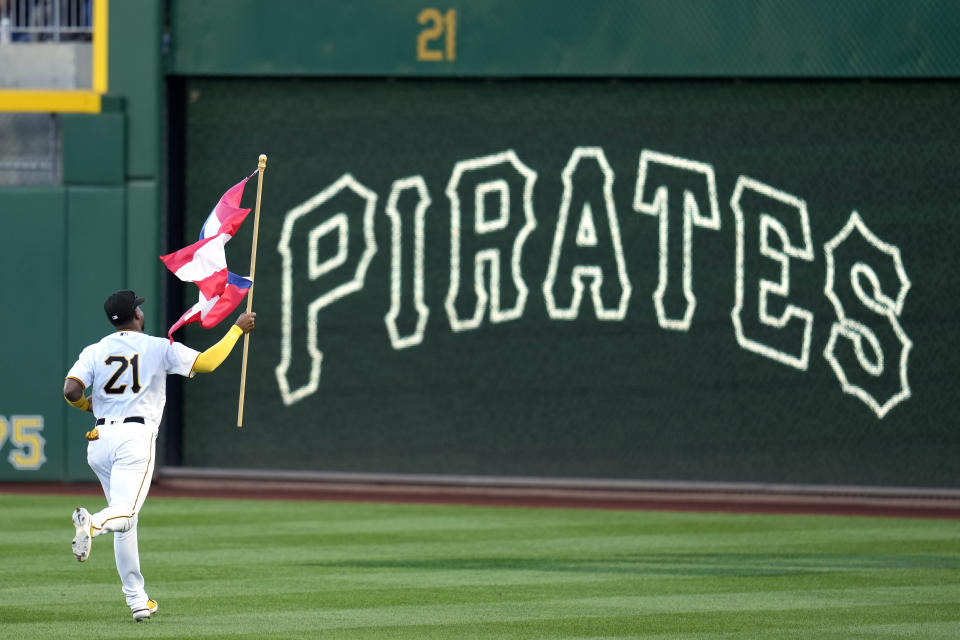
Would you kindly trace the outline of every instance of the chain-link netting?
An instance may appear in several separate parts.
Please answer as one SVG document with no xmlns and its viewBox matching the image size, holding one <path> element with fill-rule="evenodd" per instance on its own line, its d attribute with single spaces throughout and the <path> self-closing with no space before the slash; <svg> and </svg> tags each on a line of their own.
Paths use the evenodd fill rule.
<svg viewBox="0 0 960 640">
<path fill-rule="evenodd" d="M 50 114 L 16 113 L 0 113 L 0 185 L 37 185 L 56 184 L 60 182 L 61 170 L 60 121 L 58 116 Z"/>
</svg>

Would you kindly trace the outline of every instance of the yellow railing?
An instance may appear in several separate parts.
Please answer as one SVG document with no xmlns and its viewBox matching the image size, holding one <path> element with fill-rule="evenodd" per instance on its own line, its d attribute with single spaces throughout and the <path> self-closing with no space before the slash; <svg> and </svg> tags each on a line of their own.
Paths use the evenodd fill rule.
<svg viewBox="0 0 960 640">
<path fill-rule="evenodd" d="M 99 113 L 101 109 L 101 96 L 108 92 L 108 30 L 109 0 L 93 0 L 93 9 L 92 83 L 91 89 L 67 90 L 19 89 L 0 89 L 0 112 L 58 112 Z"/>
</svg>

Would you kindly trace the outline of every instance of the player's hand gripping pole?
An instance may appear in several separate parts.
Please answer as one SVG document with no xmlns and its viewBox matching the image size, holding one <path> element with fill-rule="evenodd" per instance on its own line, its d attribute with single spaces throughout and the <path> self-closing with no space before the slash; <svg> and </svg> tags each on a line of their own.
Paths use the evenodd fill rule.
<svg viewBox="0 0 960 640">
<path fill-rule="evenodd" d="M 266 154 L 260 154 L 258 165 L 258 179 L 252 249 L 250 272 L 250 279 L 254 282 L 261 200 L 263 176 L 267 160 Z M 243 351 L 238 414 L 237 427 L 242 428 L 244 404 L 245 385 L 250 334 L 245 332 Z M 254 288 L 252 285 L 247 295 L 247 306 L 246 310 L 249 314 L 252 310 L 252 301 Z"/>
</svg>

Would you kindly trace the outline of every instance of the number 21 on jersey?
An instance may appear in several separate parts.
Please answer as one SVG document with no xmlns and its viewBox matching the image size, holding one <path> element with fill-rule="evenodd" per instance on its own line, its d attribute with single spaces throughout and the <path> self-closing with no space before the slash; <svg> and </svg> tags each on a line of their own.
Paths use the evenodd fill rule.
<svg viewBox="0 0 960 640">
<path fill-rule="evenodd" d="M 113 374 L 104 386 L 104 392 L 108 394 L 123 394 L 127 388 L 127 384 L 118 384 L 121 377 L 129 367 L 131 371 L 132 383 L 129 389 L 134 393 L 138 393 L 141 389 L 139 378 L 139 354 L 136 354 L 130 358 L 118 355 L 112 355 L 108 357 L 104 361 L 106 365 L 114 365 L 117 367 Z"/>
</svg>

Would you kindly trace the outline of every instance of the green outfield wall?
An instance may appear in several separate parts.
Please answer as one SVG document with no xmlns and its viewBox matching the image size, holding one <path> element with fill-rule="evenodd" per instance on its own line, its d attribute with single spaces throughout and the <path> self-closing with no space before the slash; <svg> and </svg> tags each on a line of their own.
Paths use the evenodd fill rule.
<svg viewBox="0 0 960 640">
<path fill-rule="evenodd" d="M 362 2 L 279 0 L 170 0 L 171 29 L 169 71 L 179 75 L 286 76 L 347 75 L 408 76 L 462 76 L 791 77 L 956 77 L 960 58 L 960 13 L 954 3 L 943 0 L 739 0 L 716 2 L 697 0 L 540 0 L 431 3 L 420 0 L 367 0 Z"/>
<path fill-rule="evenodd" d="M 0 392 L 0 480 L 90 479 L 82 436 L 90 421 L 61 401 L 62 376 L 81 348 L 110 330 L 99 310 L 108 292 L 127 285 L 146 295 L 149 327 L 159 334 L 195 300 L 195 292 L 164 272 L 156 256 L 192 241 L 217 198 L 268 154 L 255 298 L 259 326 L 251 344 L 245 428 L 235 429 L 239 353 L 213 375 L 171 385 L 159 450 L 162 464 L 263 469 L 897 485 L 958 487 L 957 442 L 950 409 L 955 331 L 958 96 L 960 9 L 945 0 L 670 2 L 644 0 L 491 2 L 438 5 L 408 1 L 117 0 L 109 4 L 109 89 L 101 113 L 62 115 L 63 182 L 46 188 L 0 188 L 4 280 L 4 370 Z M 228 246 L 231 269 L 247 270 L 251 223 Z M 179 337 L 200 350 L 221 336 L 190 327 Z"/>
<path fill-rule="evenodd" d="M 254 169 L 258 153 L 267 153 L 255 291 L 258 326 L 251 343 L 244 429 L 234 427 L 240 359 L 184 385 L 183 463 L 192 466 L 343 471 L 960 487 L 957 464 L 960 442 L 952 417 L 959 259 L 955 251 L 960 92 L 954 82 L 732 81 L 197 79 L 184 84 L 185 242 L 194 235 L 220 193 Z M 229 264 L 246 269 L 252 239 L 249 228 L 228 244 Z M 194 347 L 209 344 L 221 333 L 187 329 L 182 337 Z"/>
<path fill-rule="evenodd" d="M 160 0 L 123 0 L 109 3 L 109 91 L 102 98 L 102 113 L 59 113 L 60 184 L 43 187 L 0 187 L 0 218 L 4 223 L 0 241 L 0 264 L 3 273 L 2 370 L 0 377 L 0 480 L 96 480 L 86 463 L 86 441 L 83 435 L 90 427 L 90 416 L 71 409 L 62 398 L 63 377 L 83 348 L 112 330 L 103 313 L 103 301 L 113 290 L 131 286 L 150 301 L 143 306 L 150 328 L 157 329 L 164 318 L 163 283 L 160 272 L 163 141 L 161 51 L 163 4 Z"/>
</svg>

